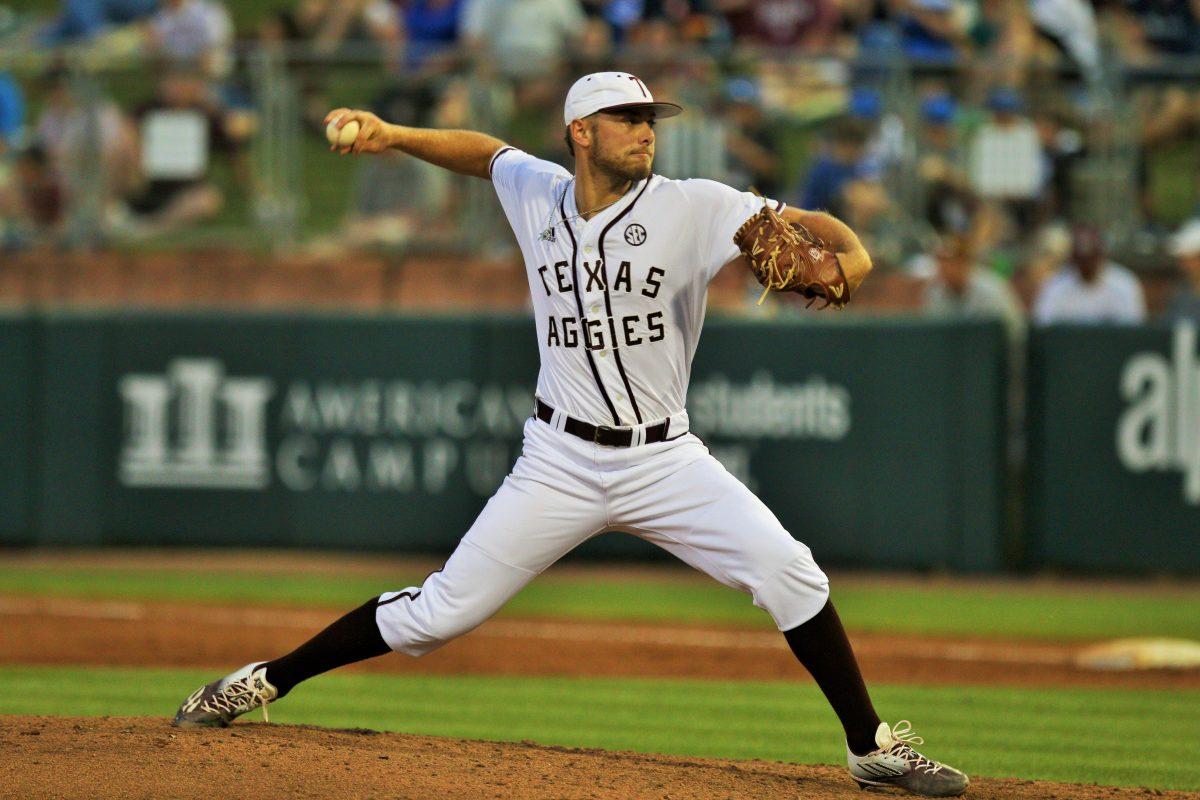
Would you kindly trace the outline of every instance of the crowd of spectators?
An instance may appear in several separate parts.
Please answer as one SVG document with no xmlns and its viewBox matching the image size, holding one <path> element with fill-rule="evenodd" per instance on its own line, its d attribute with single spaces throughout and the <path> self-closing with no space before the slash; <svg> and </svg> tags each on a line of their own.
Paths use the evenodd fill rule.
<svg viewBox="0 0 1200 800">
<path fill-rule="evenodd" d="M 809 208 L 829 209 L 862 233 L 881 268 L 927 280 L 926 305 L 930 312 L 998 316 L 1018 337 L 1026 306 L 1035 324 L 1062 319 L 1138 321 L 1148 314 L 1138 275 L 1118 261 L 1167 264 L 1199 283 L 1200 222 L 1178 223 L 1198 213 L 1180 195 L 1200 196 L 1200 89 L 1200 0 L 448 0 L 298 0 L 276 12 L 239 15 L 240 29 L 222 0 L 63 0 L 55 17 L 37 21 L 27 41 L 48 57 L 38 75 L 0 73 L 0 246 L 13 247 L 46 238 L 71 245 L 73 202 L 88 196 L 103 240 L 168 234 L 219 216 L 231 193 L 255 190 L 247 152 L 259 126 L 237 46 L 281 53 L 300 91 L 299 117 L 308 137 L 320 136 L 319 118 L 336 102 L 322 66 L 347 58 L 379 87 L 371 106 L 395 121 L 488 128 L 536 155 L 565 161 L 559 112 L 564 87 L 580 72 L 614 67 L 638 73 L 661 95 L 682 103 L 693 112 L 658 128 L 656 171 L 671 177 L 709 177 Z M 335 236 L 354 246 L 398 244 L 431 230 L 466 202 L 444 178 L 398 157 L 360 166 L 348 217 Z M 103 63 L 104 57 L 137 59 L 149 91 L 136 103 L 118 103 L 78 64 Z M 1185 293 L 1170 305 L 1172 315 L 1198 314 Z M 1159 154 L 1168 152 L 1183 171 L 1165 174 Z"/>
</svg>

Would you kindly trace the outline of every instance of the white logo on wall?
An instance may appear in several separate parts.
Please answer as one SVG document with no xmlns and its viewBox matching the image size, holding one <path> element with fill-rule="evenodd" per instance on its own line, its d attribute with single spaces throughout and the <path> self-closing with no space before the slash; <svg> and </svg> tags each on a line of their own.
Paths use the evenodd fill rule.
<svg viewBox="0 0 1200 800">
<path fill-rule="evenodd" d="M 229 377 L 218 359 L 193 357 L 171 360 L 165 374 L 135 374 L 123 376 L 118 385 L 125 407 L 126 440 L 118 461 L 120 483 L 130 487 L 264 490 L 274 482 L 292 492 L 385 492 L 441 494 L 460 478 L 473 493 L 487 498 L 508 472 L 520 450 L 512 447 L 530 416 L 532 387 L 520 384 L 388 380 L 326 381 L 293 380 L 279 391 L 278 442 L 266 439 L 266 412 L 275 385 L 265 377 Z M 753 485 L 750 469 L 752 441 L 795 439 L 840 441 L 851 429 L 850 396 L 846 388 L 814 376 L 801 383 L 776 383 L 768 372 L 760 372 L 746 383 L 734 383 L 719 374 L 693 385 L 689 398 L 692 425 L 699 433 L 734 439 L 712 450 L 733 474 Z"/>
<path fill-rule="evenodd" d="M 1121 375 L 1120 388 L 1122 398 L 1132 403 L 1118 421 L 1116 441 L 1118 455 L 1123 465 L 1133 472 L 1177 470 L 1183 472 L 1183 496 L 1186 503 L 1200 506 L 1200 363 L 1196 351 L 1196 327 L 1185 322 L 1174 329 L 1171 359 L 1159 353 L 1140 353 L 1129 359 Z"/>
<path fill-rule="evenodd" d="M 130 374 L 119 380 L 119 392 L 125 404 L 126 438 L 119 460 L 119 479 L 125 486 L 224 489 L 262 489 L 270 484 L 270 461 L 266 441 L 266 406 L 273 390 L 269 379 L 226 377 L 222 363 L 214 359 L 182 358 L 170 362 L 166 375 Z"/>
</svg>

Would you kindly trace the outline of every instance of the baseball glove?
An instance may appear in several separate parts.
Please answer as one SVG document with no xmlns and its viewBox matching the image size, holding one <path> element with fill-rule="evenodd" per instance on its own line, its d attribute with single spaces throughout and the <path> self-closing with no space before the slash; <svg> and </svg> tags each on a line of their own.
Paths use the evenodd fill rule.
<svg viewBox="0 0 1200 800">
<path fill-rule="evenodd" d="M 834 252 L 804 227 L 796 223 L 790 223 L 765 203 L 763 208 L 740 227 L 733 240 L 747 260 L 756 278 L 765 288 L 758 301 L 760 305 L 769 291 L 794 291 L 809 299 L 808 307 L 821 298 L 825 301 L 821 308 L 832 306 L 841 309 L 850 299 L 849 287 L 843 270 Z"/>
</svg>

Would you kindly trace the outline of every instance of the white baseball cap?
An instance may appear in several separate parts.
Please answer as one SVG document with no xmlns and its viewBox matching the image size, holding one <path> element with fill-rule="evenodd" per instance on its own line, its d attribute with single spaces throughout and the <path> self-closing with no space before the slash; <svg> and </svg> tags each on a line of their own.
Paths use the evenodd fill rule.
<svg viewBox="0 0 1200 800">
<path fill-rule="evenodd" d="M 1195 218 L 1186 222 L 1171 239 L 1169 248 L 1171 255 L 1178 257 L 1200 254 L 1200 218 Z"/>
<path fill-rule="evenodd" d="M 648 87 L 637 76 L 620 72 L 600 72 L 584 76 L 576 81 L 567 94 L 564 106 L 564 124 L 569 126 L 572 121 L 584 118 L 599 111 L 639 107 L 648 107 L 654 112 L 656 119 L 674 116 L 682 112 L 682 107 L 673 103 L 655 101 Z"/>
</svg>

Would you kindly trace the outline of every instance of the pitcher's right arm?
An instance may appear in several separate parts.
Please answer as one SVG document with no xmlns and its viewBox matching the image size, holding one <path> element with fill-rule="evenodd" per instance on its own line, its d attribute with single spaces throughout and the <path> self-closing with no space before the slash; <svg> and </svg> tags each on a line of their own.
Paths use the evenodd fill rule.
<svg viewBox="0 0 1200 800">
<path fill-rule="evenodd" d="M 361 127 L 354 143 L 348 147 L 331 146 L 331 150 L 343 153 L 379 153 L 391 149 L 396 149 L 435 165 L 459 174 L 489 179 L 489 165 L 496 152 L 505 146 L 505 142 L 483 133 L 464 130 L 445 130 L 409 127 L 387 123 L 371 112 L 340 107 L 326 114 L 325 124 L 335 121 L 339 129 L 352 120 L 357 121 Z"/>
</svg>

